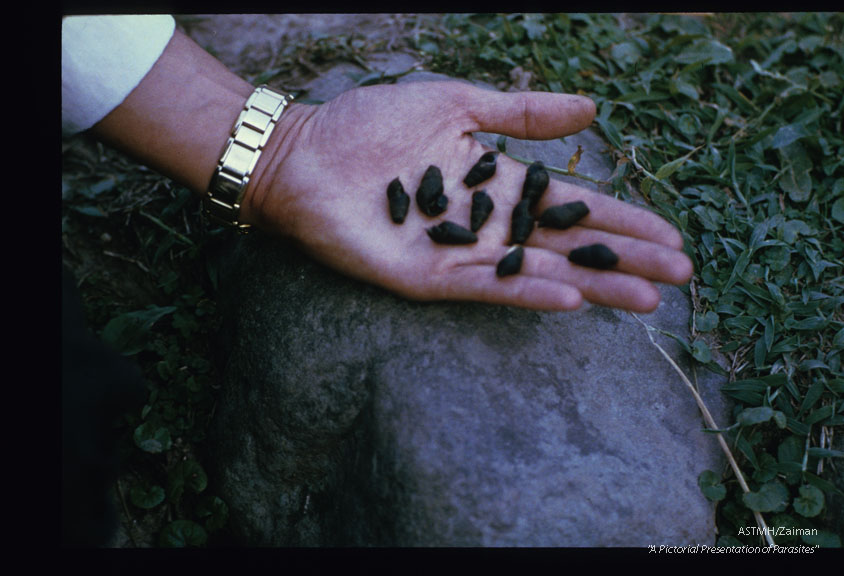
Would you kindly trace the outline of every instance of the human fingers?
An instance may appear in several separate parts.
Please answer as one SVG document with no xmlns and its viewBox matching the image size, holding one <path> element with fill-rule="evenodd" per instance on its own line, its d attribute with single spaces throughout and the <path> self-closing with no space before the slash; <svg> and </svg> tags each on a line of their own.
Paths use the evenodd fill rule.
<svg viewBox="0 0 844 576">
<path fill-rule="evenodd" d="M 597 193 L 575 185 L 552 179 L 548 190 L 538 205 L 538 214 L 551 206 L 576 201 L 583 201 L 589 209 L 588 215 L 578 222 L 579 225 L 661 244 L 679 251 L 683 246 L 683 238 L 677 228 L 658 215 L 643 207 L 618 200 L 608 195 Z"/>
<path fill-rule="evenodd" d="M 536 229 L 528 240 L 528 244 L 551 249 L 558 253 L 566 255 L 577 248 L 594 244 L 602 244 L 608 247 L 620 258 L 614 270 L 638 276 L 657 282 L 678 285 L 688 282 L 693 273 L 693 264 L 684 252 L 666 245 L 625 235 L 616 234 L 597 229 L 577 225 L 563 231 L 540 227 Z"/>
<path fill-rule="evenodd" d="M 457 301 L 474 301 L 493 304 L 540 310 L 569 311 L 579 308 L 583 302 L 583 296 L 577 288 L 563 281 L 526 273 L 522 273 L 502 278 L 496 275 L 496 261 L 491 259 L 486 262 L 472 262 L 456 266 L 442 276 L 436 290 L 429 294 L 430 298 Z M 506 248 L 500 252 L 502 257 L 506 252 Z"/>
<path fill-rule="evenodd" d="M 566 311 L 579 308 L 585 300 L 595 304 L 639 312 L 650 312 L 659 305 L 660 293 L 656 286 L 644 278 L 615 270 L 595 270 L 572 264 L 563 255 L 550 250 L 525 246 L 521 267 L 517 274 L 501 277 L 496 274 L 497 263 L 507 253 L 508 247 L 502 247 L 482 261 L 475 261 L 454 267 L 441 277 L 437 290 L 431 294 L 435 297 L 451 300 L 470 300 L 535 309 Z"/>
<path fill-rule="evenodd" d="M 585 300 L 595 304 L 639 312 L 650 312 L 658 306 L 661 296 L 657 287 L 647 279 L 636 274 L 630 274 L 617 267 L 610 270 L 598 270 L 578 265 L 568 261 L 566 256 L 558 252 L 526 246 L 521 273 L 530 276 L 543 278 L 552 282 L 563 282 L 577 289 Z"/>
<path fill-rule="evenodd" d="M 476 125 L 474 130 L 507 135 L 515 138 L 540 140 L 558 138 L 581 131 L 592 123 L 596 111 L 594 102 L 586 96 L 540 92 L 523 92 L 509 93 L 487 90 L 475 87 L 467 87 L 467 105 L 469 113 Z"/>
</svg>

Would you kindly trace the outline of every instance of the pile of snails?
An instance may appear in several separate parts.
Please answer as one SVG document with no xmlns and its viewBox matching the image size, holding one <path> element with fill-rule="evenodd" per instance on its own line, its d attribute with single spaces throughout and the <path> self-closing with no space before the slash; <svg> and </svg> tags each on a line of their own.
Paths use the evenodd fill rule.
<svg viewBox="0 0 844 576">
<path fill-rule="evenodd" d="M 497 264 L 496 274 L 501 277 L 517 274 L 521 269 L 524 256 L 523 246 L 536 226 L 562 230 L 569 228 L 588 215 L 589 209 L 583 201 L 577 201 L 551 206 L 536 217 L 536 208 L 550 181 L 549 173 L 541 161 L 536 161 L 527 167 L 521 199 L 514 208 L 511 217 L 510 249 Z M 475 243 L 478 239 L 477 234 L 494 209 L 493 199 L 483 189 L 473 192 L 469 228 L 448 220 L 426 229 L 431 240 L 439 244 L 462 245 Z M 443 178 L 439 168 L 431 164 L 425 172 L 415 195 L 416 203 L 424 215 L 431 217 L 438 216 L 446 211 L 450 199 L 444 193 Z M 593 244 L 573 249 L 567 257 L 571 262 L 583 266 L 600 269 L 610 269 L 618 263 L 618 256 L 604 244 Z M 398 177 L 387 186 L 388 207 L 391 219 L 395 224 L 403 224 L 412 201 Z M 497 152 L 485 152 L 462 181 L 469 188 L 473 188 L 493 177 L 496 169 Z"/>
</svg>

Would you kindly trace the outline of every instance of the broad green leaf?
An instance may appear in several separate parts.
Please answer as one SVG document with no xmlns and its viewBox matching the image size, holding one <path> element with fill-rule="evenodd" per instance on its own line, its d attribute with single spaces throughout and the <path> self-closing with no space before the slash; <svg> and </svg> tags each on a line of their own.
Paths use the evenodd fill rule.
<svg viewBox="0 0 844 576">
<path fill-rule="evenodd" d="M 800 421 L 794 418 L 787 418 L 787 428 L 795 435 L 800 437 L 804 437 L 809 434 L 811 430 L 810 427 L 804 424 Z"/>
<path fill-rule="evenodd" d="M 742 499 L 745 505 L 752 510 L 760 512 L 780 512 L 785 510 L 790 502 L 790 496 L 787 487 L 780 482 L 775 480 L 767 483 L 761 486 L 758 491 L 743 494 Z"/>
<path fill-rule="evenodd" d="M 541 21 L 540 16 L 527 15 L 521 23 L 521 25 L 525 30 L 529 39 L 534 40 L 538 40 L 542 38 L 548 28 Z"/>
<path fill-rule="evenodd" d="M 774 457 L 767 453 L 764 452 L 760 454 L 758 461 L 758 467 L 753 474 L 753 481 L 760 483 L 764 483 L 774 479 L 777 475 L 779 471 L 778 464 Z"/>
<path fill-rule="evenodd" d="M 599 126 L 604 135 L 609 141 L 612 146 L 619 150 L 624 150 L 623 141 L 621 135 L 618 130 L 612 122 L 599 116 L 594 119 Z"/>
<path fill-rule="evenodd" d="M 844 327 L 837 332 L 833 338 L 832 344 L 834 348 L 839 349 L 844 348 Z"/>
<path fill-rule="evenodd" d="M 683 166 L 683 164 L 699 149 L 696 149 L 681 157 L 663 164 L 657 171 L 655 175 L 656 179 L 664 179 L 670 176 Z"/>
<path fill-rule="evenodd" d="M 698 132 L 700 128 L 700 122 L 697 117 L 691 114 L 683 114 L 678 120 L 677 125 L 677 129 L 685 135 L 689 137 L 695 136 Z"/>
<path fill-rule="evenodd" d="M 788 220 L 781 227 L 784 241 L 789 244 L 793 244 L 800 235 L 813 235 L 813 230 L 807 223 L 802 220 Z"/>
<path fill-rule="evenodd" d="M 809 472 L 805 472 L 802 476 L 805 481 L 826 493 L 836 495 L 840 497 L 844 497 L 844 489 L 839 488 L 832 482 L 823 479 Z"/>
<path fill-rule="evenodd" d="M 655 174 L 656 178 L 663 179 L 667 178 L 673 174 L 679 169 L 680 169 L 685 162 L 687 158 L 683 157 L 671 161 L 664 164 L 659 168 Z"/>
<path fill-rule="evenodd" d="M 142 509 L 151 509 L 159 505 L 164 501 L 166 496 L 163 488 L 157 485 L 153 485 L 148 488 L 141 485 L 134 485 L 130 491 L 130 499 L 133 505 Z"/>
<path fill-rule="evenodd" d="M 767 350 L 764 338 L 759 338 L 756 342 L 754 348 L 754 364 L 757 369 L 762 369 L 766 367 L 767 357 Z"/>
<path fill-rule="evenodd" d="M 824 506 L 824 496 L 822 491 L 815 487 L 810 485 L 804 485 L 799 488 L 799 496 L 794 500 L 793 505 L 796 512 L 805 517 L 815 517 L 820 513 Z"/>
<path fill-rule="evenodd" d="M 829 319 L 817 316 L 803 319 L 794 323 L 790 328 L 797 330 L 803 330 L 818 331 L 824 329 L 829 322 Z"/>
<path fill-rule="evenodd" d="M 710 470 L 705 470 L 699 475 L 698 480 L 699 487 L 706 498 L 711 501 L 718 501 L 723 500 L 726 495 L 726 487 L 721 483 L 720 478 L 717 474 Z"/>
<path fill-rule="evenodd" d="M 844 451 L 837 450 L 827 449 L 816 447 L 811 447 L 808 449 L 808 453 L 811 457 L 824 458 L 844 458 Z"/>
<path fill-rule="evenodd" d="M 731 273 L 730 277 L 722 291 L 722 293 L 726 293 L 744 273 L 750 261 L 752 254 L 751 250 L 745 250 L 739 257 Z"/>
<path fill-rule="evenodd" d="M 737 417 L 737 422 L 743 426 L 749 426 L 769 421 L 774 416 L 775 412 L 771 407 L 765 406 L 759 406 L 761 407 L 756 407 L 744 409 Z"/>
<path fill-rule="evenodd" d="M 677 62 L 685 64 L 700 63 L 711 65 L 732 62 L 734 58 L 732 50 L 727 46 L 713 39 L 701 39 L 696 41 L 682 51 L 675 59 Z"/>
<path fill-rule="evenodd" d="M 839 198 L 833 203 L 831 211 L 831 217 L 840 223 L 844 224 L 844 197 Z"/>
<path fill-rule="evenodd" d="M 815 35 L 811 35 L 800 39 L 798 43 L 799 48 L 803 51 L 810 54 L 816 50 L 819 47 L 823 46 L 824 42 L 824 38 L 821 36 Z"/>
<path fill-rule="evenodd" d="M 673 95 L 678 93 L 686 96 L 693 100 L 699 100 L 698 88 L 693 84 L 680 77 L 671 80 L 669 85 L 670 91 Z"/>
<path fill-rule="evenodd" d="M 630 41 L 615 44 L 611 49 L 610 53 L 614 61 L 624 70 L 625 70 L 631 65 L 635 63 L 641 58 L 642 54 L 640 49 L 636 42 Z"/>
<path fill-rule="evenodd" d="M 713 330 L 718 326 L 719 316 L 715 311 L 709 311 L 701 316 L 696 322 L 696 329 L 702 332 L 709 332 Z"/>
<path fill-rule="evenodd" d="M 773 316 L 770 316 L 765 323 L 763 336 L 765 344 L 765 348 L 768 353 L 771 351 L 776 332 L 776 325 L 774 321 Z"/>
<path fill-rule="evenodd" d="M 110 320 L 103 330 L 102 337 L 105 342 L 124 355 L 132 355 L 141 352 L 147 345 L 149 331 L 155 323 L 165 316 L 177 310 L 177 306 L 160 307 L 151 305 L 144 309 L 126 313 Z"/>
<path fill-rule="evenodd" d="M 189 489 L 195 493 L 200 493 L 204 491 L 207 486 L 207 476 L 201 465 L 195 460 L 182 460 L 170 472 L 168 476 L 168 484 L 167 493 L 171 500 L 179 501 L 185 489 Z"/>
<path fill-rule="evenodd" d="M 778 181 L 781 189 L 788 194 L 793 202 L 804 202 L 809 199 L 812 189 L 813 181 L 810 173 L 812 165 L 805 148 L 798 142 L 794 142 L 780 149 L 781 162 L 783 169 L 782 175 Z"/>
<path fill-rule="evenodd" d="M 722 391 L 726 394 L 746 404 L 761 404 L 763 395 L 769 386 L 760 380 L 742 380 L 726 384 L 722 387 Z"/>
<path fill-rule="evenodd" d="M 195 522 L 188 520 L 176 520 L 164 527 L 159 537 L 159 546 L 168 548 L 203 547 L 207 541 L 207 533 L 203 527 Z"/>
<path fill-rule="evenodd" d="M 781 464 L 789 462 L 802 462 L 803 458 L 805 445 L 804 441 L 796 436 L 789 436 L 780 443 L 778 450 L 778 460 Z"/>
<path fill-rule="evenodd" d="M 812 133 L 802 124 L 791 124 L 780 127 L 774 136 L 771 147 L 775 149 L 780 149 L 806 136 L 808 136 Z"/>
<path fill-rule="evenodd" d="M 208 532 L 214 532 L 224 527 L 228 519 L 228 507 L 224 501 L 216 496 L 208 498 L 204 498 L 197 504 L 197 517 L 204 520 L 205 527 Z"/>
<path fill-rule="evenodd" d="M 842 544 L 840 536 L 834 533 L 824 530 L 818 530 L 817 533 L 805 534 L 801 535 L 803 542 L 809 545 L 817 545 L 822 548 L 841 548 Z"/>
<path fill-rule="evenodd" d="M 151 422 L 144 422 L 135 429 L 133 437 L 137 447 L 146 452 L 153 453 L 160 453 L 169 450 L 172 444 L 170 434 L 168 429 L 164 427 L 158 427 Z"/>
<path fill-rule="evenodd" d="M 824 391 L 824 385 L 822 380 L 818 379 L 808 389 L 801 404 L 799 412 L 802 414 L 813 407 L 815 404 L 821 397 Z"/>
<path fill-rule="evenodd" d="M 834 88 L 839 86 L 841 82 L 841 74 L 830 70 L 822 72 L 819 76 L 819 80 L 821 84 L 824 88 Z"/>
<path fill-rule="evenodd" d="M 708 364 L 711 360 L 711 353 L 709 348 L 707 344 L 702 340 L 696 340 L 692 346 L 692 355 L 696 360 L 702 364 Z"/>
</svg>

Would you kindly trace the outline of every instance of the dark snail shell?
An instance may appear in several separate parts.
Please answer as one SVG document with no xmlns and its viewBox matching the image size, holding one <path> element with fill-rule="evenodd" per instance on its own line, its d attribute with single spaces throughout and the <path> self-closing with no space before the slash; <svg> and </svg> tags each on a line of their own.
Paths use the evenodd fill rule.
<svg viewBox="0 0 844 576">
<path fill-rule="evenodd" d="M 502 259 L 498 263 L 496 269 L 497 276 L 502 277 L 517 274 L 521 269 L 524 256 L 524 249 L 521 245 L 517 245 L 511 247 Z"/>
<path fill-rule="evenodd" d="M 449 244 L 454 245 L 471 244 L 477 242 L 477 237 L 475 233 L 457 224 L 450 221 L 445 221 L 426 230 L 430 238 L 435 242 L 441 244 Z"/>
<path fill-rule="evenodd" d="M 488 218 L 494 208 L 494 204 L 490 196 L 483 190 L 479 190 L 474 193 L 472 197 L 472 202 L 470 220 L 470 227 L 472 232 L 476 232 L 481 228 Z"/>
<path fill-rule="evenodd" d="M 487 180 L 495 174 L 497 154 L 494 152 L 487 152 L 480 158 L 476 164 L 472 167 L 463 181 L 466 186 L 471 188 Z"/>
<path fill-rule="evenodd" d="M 399 179 L 395 178 L 387 187 L 387 195 L 389 206 L 389 210 L 392 221 L 397 224 L 402 224 L 407 216 L 410 203 L 410 197 L 405 191 Z"/>
<path fill-rule="evenodd" d="M 536 161 L 527 168 L 525 180 L 523 185 L 522 198 L 531 200 L 531 208 L 535 207 L 544 193 L 548 186 L 550 181 L 550 176 L 544 165 L 541 161 Z"/>
<path fill-rule="evenodd" d="M 546 227 L 561 230 L 567 229 L 585 217 L 589 212 L 587 205 L 580 200 L 560 205 L 551 206 L 542 213 L 538 220 L 539 227 Z"/>
<path fill-rule="evenodd" d="M 534 227 L 534 219 L 530 211 L 530 199 L 523 199 L 513 209 L 511 220 L 511 233 L 510 244 L 523 244 L 530 235 Z"/>
<path fill-rule="evenodd" d="M 617 264 L 619 260 L 618 256 L 610 249 L 606 246 L 602 244 L 594 244 L 578 248 L 570 252 L 568 259 L 572 262 L 579 265 L 599 269 L 607 269 L 611 268 Z"/>
<path fill-rule="evenodd" d="M 436 216 L 445 211 L 448 203 L 448 198 L 443 193 L 443 181 L 441 172 L 438 167 L 431 165 L 426 171 L 423 176 L 419 187 L 416 193 L 416 200 L 422 212 L 428 216 Z"/>
</svg>

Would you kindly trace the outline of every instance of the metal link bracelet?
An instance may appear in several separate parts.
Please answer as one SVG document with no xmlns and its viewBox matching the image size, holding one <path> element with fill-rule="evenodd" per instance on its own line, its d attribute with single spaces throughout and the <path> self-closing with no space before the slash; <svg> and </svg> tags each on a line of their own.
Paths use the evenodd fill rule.
<svg viewBox="0 0 844 576">
<path fill-rule="evenodd" d="M 219 160 L 206 195 L 203 199 L 203 212 L 210 221 L 245 232 L 251 227 L 239 221 L 241 203 L 252 172 L 269 137 L 283 111 L 294 98 L 290 95 L 278 93 L 263 85 L 256 88 L 245 104 L 233 128 L 232 133 Z"/>
</svg>

